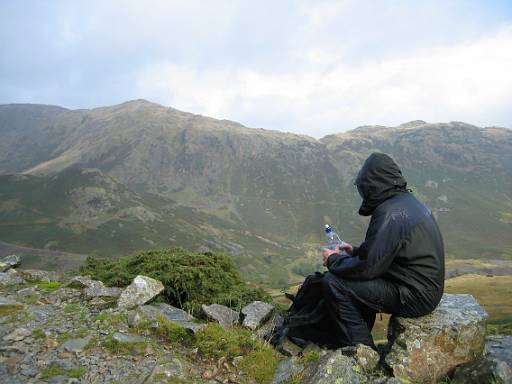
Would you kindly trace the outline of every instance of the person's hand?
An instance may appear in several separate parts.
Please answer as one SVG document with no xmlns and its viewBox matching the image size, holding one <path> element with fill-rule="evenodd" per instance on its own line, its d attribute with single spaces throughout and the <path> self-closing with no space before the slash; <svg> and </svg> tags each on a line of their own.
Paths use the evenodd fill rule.
<svg viewBox="0 0 512 384">
<path fill-rule="evenodd" d="M 348 243 L 343 241 L 340 245 L 337 246 L 338 252 L 343 251 L 352 256 L 353 254 L 353 247 L 352 245 Z"/>
<path fill-rule="evenodd" d="M 338 248 L 337 246 L 335 250 L 332 250 L 328 248 L 323 248 L 322 252 L 323 258 L 323 266 L 327 266 L 327 261 L 330 255 L 331 256 L 333 254 L 339 253 L 339 250 L 336 249 Z"/>
</svg>

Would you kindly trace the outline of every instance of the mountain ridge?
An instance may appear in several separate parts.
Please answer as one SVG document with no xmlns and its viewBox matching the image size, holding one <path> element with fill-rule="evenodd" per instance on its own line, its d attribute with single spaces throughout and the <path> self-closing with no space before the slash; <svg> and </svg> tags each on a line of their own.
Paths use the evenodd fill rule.
<svg viewBox="0 0 512 384">
<path fill-rule="evenodd" d="M 304 273 L 317 265 L 317 246 L 322 240 L 321 227 L 327 222 L 341 229 L 344 238 L 355 243 L 361 240 L 367 222 L 356 214 L 360 200 L 351 183 L 364 159 L 372 152 L 387 152 L 399 163 L 410 185 L 420 199 L 432 208 L 447 238 L 447 251 L 450 256 L 500 258 L 512 257 L 512 243 L 508 240 L 512 213 L 512 130 L 505 128 L 480 128 L 470 124 L 458 122 L 432 124 L 416 120 L 395 127 L 367 126 L 317 139 L 307 136 L 247 127 L 235 122 L 215 119 L 180 111 L 143 100 L 135 100 L 111 107 L 72 111 L 44 106 L 0 107 L 0 175 L 8 173 L 35 175 L 38 186 L 50 185 L 53 177 L 76 178 L 84 183 L 82 169 L 93 169 L 127 189 L 130 200 L 164 220 L 159 224 L 144 224 L 132 209 L 125 218 L 107 214 L 105 223 L 84 215 L 82 226 L 92 236 L 103 239 L 101 245 L 81 240 L 71 226 L 57 236 L 53 231 L 37 232 L 36 227 L 0 205 L 0 218 L 11 235 L 1 240 L 39 247 L 48 243 L 72 248 L 61 249 L 79 253 L 96 252 L 103 256 L 121 254 L 144 247 L 173 246 L 219 250 L 232 254 L 247 274 L 257 279 L 269 279 L 283 283 L 297 272 Z M 28 190 L 20 180 L 12 179 L 3 191 L 0 187 L 0 198 L 13 206 L 16 196 L 7 190 Z M 91 200 L 71 191 L 61 201 L 67 207 Z M 131 246 L 104 235 L 113 230 L 135 241 Z M 72 213 L 62 213 L 59 222 L 73 223 Z M 33 194 L 43 196 L 45 188 L 28 189 Z M 30 199 L 27 203 L 18 213 L 30 211 Z M 161 206 L 171 210 L 160 214 Z M 39 240 L 27 243 L 32 235 Z M 122 194 L 113 194 L 123 202 Z"/>
</svg>

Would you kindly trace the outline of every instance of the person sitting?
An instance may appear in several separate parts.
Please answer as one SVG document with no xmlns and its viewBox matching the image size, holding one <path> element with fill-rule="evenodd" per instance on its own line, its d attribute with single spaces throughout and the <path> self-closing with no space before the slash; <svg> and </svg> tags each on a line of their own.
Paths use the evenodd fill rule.
<svg viewBox="0 0 512 384">
<path fill-rule="evenodd" d="M 366 160 L 356 178 L 355 185 L 363 200 L 359 211 L 360 215 L 371 217 L 364 242 L 357 247 L 343 241 L 335 250 L 324 248 L 322 261 L 329 271 L 323 275 L 322 290 L 336 338 L 336 345 L 343 346 L 364 344 L 375 348 L 371 333 L 377 312 L 407 317 L 415 317 L 425 315 L 433 311 L 441 300 L 444 287 L 444 248 L 442 236 L 431 210 L 414 197 L 410 191 L 399 167 L 390 156 L 382 153 L 373 153 Z"/>
</svg>

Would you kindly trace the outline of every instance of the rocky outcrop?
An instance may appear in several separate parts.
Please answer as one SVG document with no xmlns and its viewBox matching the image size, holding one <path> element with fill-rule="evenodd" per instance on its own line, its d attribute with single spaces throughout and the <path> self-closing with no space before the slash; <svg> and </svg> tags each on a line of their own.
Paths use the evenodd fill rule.
<svg viewBox="0 0 512 384">
<path fill-rule="evenodd" d="M 457 368 L 451 383 L 456 384 L 475 384 L 486 383 L 503 384 L 512 383 L 512 336 L 488 336 L 486 339 L 485 351 L 482 357 L 475 361 L 470 363 L 464 364 Z"/>
<path fill-rule="evenodd" d="M 135 277 L 131 284 L 122 292 L 118 302 L 118 307 L 124 309 L 134 308 L 139 305 L 143 305 L 151 300 L 164 290 L 163 284 L 159 281 L 146 276 L 139 275 Z"/>
<path fill-rule="evenodd" d="M 474 361 L 481 356 L 485 342 L 487 314 L 471 295 L 463 295 L 445 294 L 436 310 L 429 315 L 417 318 L 411 318 L 391 317 L 389 325 L 388 337 L 391 348 L 384 361 L 392 368 L 393 374 L 396 378 L 424 383 L 431 383 L 451 373 L 458 365 Z"/>
</svg>

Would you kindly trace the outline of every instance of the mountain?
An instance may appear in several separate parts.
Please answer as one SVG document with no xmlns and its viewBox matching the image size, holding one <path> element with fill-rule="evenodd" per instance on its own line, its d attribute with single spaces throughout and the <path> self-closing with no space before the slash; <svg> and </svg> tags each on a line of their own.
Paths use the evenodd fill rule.
<svg viewBox="0 0 512 384">
<path fill-rule="evenodd" d="M 363 160 L 373 151 L 387 152 L 397 160 L 415 193 L 434 210 L 444 234 L 448 256 L 460 258 L 511 258 L 512 188 L 512 130 L 504 128 L 482 128 L 459 122 L 437 124 L 415 121 L 397 127 L 367 126 L 317 140 L 306 136 L 245 127 L 237 123 L 179 111 L 142 100 L 136 100 L 115 106 L 85 110 L 71 110 L 52 106 L 9 104 L 0 107 L 0 180 L 0 240 L 24 245 L 106 256 L 118 255 L 142 248 L 180 245 L 192 249 L 223 250 L 231 254 L 246 275 L 255 280 L 271 280 L 278 285 L 314 269 L 318 262 L 318 246 L 322 239 L 321 228 L 327 221 L 340 229 L 344 238 L 355 243 L 363 238 L 367 219 L 357 216 L 359 198 L 351 183 Z"/>
</svg>

